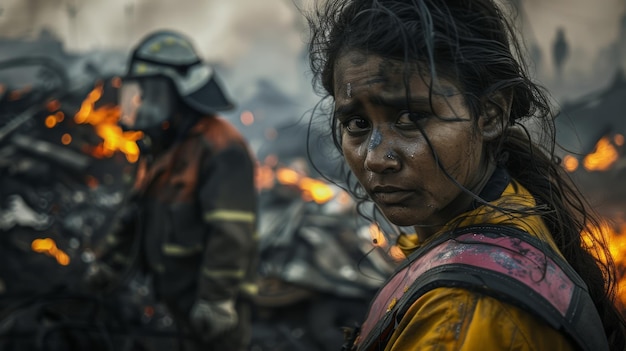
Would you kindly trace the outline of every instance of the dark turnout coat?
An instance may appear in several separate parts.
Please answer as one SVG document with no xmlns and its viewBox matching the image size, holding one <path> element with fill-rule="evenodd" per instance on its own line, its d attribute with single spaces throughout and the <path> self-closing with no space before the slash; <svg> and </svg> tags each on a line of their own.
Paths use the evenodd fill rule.
<svg viewBox="0 0 626 351">
<path fill-rule="evenodd" d="M 185 140 L 173 146 L 146 168 L 138 178 L 136 189 L 136 212 L 122 229 L 112 232 L 105 241 L 100 260 L 117 269 L 135 263 L 152 274 L 157 297 L 162 300 L 177 302 L 182 313 L 187 313 L 194 299 L 201 298 L 210 301 L 238 298 L 254 292 L 253 282 L 256 263 L 256 225 L 257 199 L 254 184 L 254 160 L 245 142 L 238 131 L 224 119 L 217 117 L 204 117 L 194 126 Z"/>
</svg>

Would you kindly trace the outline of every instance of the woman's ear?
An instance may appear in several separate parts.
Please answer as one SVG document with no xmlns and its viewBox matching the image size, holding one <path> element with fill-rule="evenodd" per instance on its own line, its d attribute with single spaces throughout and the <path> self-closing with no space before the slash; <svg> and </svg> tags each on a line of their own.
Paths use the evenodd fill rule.
<svg viewBox="0 0 626 351">
<path fill-rule="evenodd" d="M 482 113 L 479 119 L 479 127 L 484 140 L 490 141 L 499 137 L 508 125 L 510 113 L 512 98 L 511 94 L 499 91 L 483 99 L 482 104 Z"/>
</svg>

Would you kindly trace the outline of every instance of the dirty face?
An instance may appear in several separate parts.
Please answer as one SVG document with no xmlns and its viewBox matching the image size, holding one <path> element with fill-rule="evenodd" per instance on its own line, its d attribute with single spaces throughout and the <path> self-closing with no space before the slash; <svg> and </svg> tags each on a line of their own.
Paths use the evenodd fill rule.
<svg viewBox="0 0 626 351">
<path fill-rule="evenodd" d="M 477 194 L 487 180 L 492 168 L 483 159 L 484 140 L 482 117 L 477 122 L 470 114 L 463 96 L 454 82 L 441 78 L 433 85 L 433 93 L 429 94 L 431 78 L 415 67 L 410 72 L 407 91 L 405 65 L 400 61 L 390 60 L 374 55 L 365 55 L 355 50 L 342 55 L 336 62 L 334 80 L 335 116 L 340 127 L 341 147 L 347 164 L 372 199 L 392 223 L 402 226 L 415 226 L 420 238 L 427 237 L 448 221 L 468 209 L 473 199 L 448 177 L 446 173 L 464 187 Z"/>
</svg>

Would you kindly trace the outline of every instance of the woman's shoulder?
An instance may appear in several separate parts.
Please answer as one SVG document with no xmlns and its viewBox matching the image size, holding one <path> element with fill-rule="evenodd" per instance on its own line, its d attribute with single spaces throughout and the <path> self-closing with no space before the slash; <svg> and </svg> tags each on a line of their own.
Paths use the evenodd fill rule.
<svg viewBox="0 0 626 351">
<path fill-rule="evenodd" d="M 426 349 L 430 346 L 446 350 L 472 350 L 477 349 L 496 350 L 505 349 L 528 350 L 574 350 L 566 336 L 560 332 L 552 328 L 530 313 L 518 307 L 482 293 L 463 288 L 451 287 L 441 287 L 432 290 L 419 297 L 409 308 L 401 319 L 388 345 L 388 350 Z"/>
</svg>

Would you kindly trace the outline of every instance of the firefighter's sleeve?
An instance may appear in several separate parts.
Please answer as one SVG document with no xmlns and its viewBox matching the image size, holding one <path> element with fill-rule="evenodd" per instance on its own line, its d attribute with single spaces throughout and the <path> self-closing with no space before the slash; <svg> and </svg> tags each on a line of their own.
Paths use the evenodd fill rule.
<svg viewBox="0 0 626 351">
<path fill-rule="evenodd" d="M 206 228 L 204 241 L 205 245 L 202 266 L 200 270 L 198 298 L 210 301 L 216 301 L 236 298 L 256 255 L 255 231 L 256 225 L 257 198 L 254 182 L 254 164 L 251 156 L 247 149 L 240 145 L 233 145 L 215 153 L 201 174 L 199 193 L 203 218 Z"/>
</svg>

